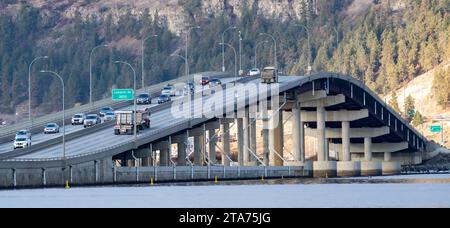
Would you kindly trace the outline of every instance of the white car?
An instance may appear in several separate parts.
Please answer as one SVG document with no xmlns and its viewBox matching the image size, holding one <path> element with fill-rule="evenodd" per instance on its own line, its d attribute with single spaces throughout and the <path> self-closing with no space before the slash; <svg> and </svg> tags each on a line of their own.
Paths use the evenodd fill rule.
<svg viewBox="0 0 450 228">
<path fill-rule="evenodd" d="M 27 148 L 31 146 L 31 139 L 27 137 L 16 137 L 14 143 L 14 150 L 19 149 Z"/>
<path fill-rule="evenodd" d="M 249 72 L 249 76 L 257 76 L 261 74 L 261 71 L 259 69 L 255 68 L 251 69 Z"/>
<path fill-rule="evenodd" d="M 21 130 L 16 133 L 16 138 L 19 137 L 25 137 L 31 139 L 31 132 L 28 130 Z"/>
<path fill-rule="evenodd" d="M 104 116 L 104 121 L 114 121 L 116 118 L 116 116 L 114 112 L 106 112 Z"/>
<path fill-rule="evenodd" d="M 176 95 L 176 90 L 174 86 L 168 86 L 164 87 L 161 93 L 161 95 L 167 95 L 171 97 L 177 96 Z"/>
<path fill-rule="evenodd" d="M 79 113 L 81 114 L 76 114 L 73 116 L 71 121 L 72 125 L 83 125 L 85 117 L 86 117 L 85 114 L 83 114 Z"/>
</svg>

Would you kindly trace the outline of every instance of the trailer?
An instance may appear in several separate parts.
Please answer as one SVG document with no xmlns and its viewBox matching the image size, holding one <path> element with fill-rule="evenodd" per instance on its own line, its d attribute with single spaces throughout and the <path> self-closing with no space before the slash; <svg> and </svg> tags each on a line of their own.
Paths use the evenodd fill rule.
<svg viewBox="0 0 450 228">
<path fill-rule="evenodd" d="M 115 123 L 114 131 L 115 135 L 130 135 L 134 134 L 134 111 L 132 110 L 130 110 L 125 111 L 117 111 L 115 112 L 116 116 L 116 125 Z M 149 129 L 150 127 L 150 113 L 147 108 L 142 110 L 136 110 L 136 132 L 138 132 L 145 129 Z"/>
</svg>

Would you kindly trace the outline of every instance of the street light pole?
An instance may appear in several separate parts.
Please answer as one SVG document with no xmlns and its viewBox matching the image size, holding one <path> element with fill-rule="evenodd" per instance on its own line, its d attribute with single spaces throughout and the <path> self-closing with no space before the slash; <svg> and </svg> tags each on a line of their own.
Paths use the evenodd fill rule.
<svg viewBox="0 0 450 228">
<path fill-rule="evenodd" d="M 142 58 L 142 67 L 141 71 L 142 83 L 142 89 L 145 88 L 145 77 L 144 62 L 144 58 L 145 60 L 144 55 L 145 55 L 144 53 L 145 43 L 149 38 L 158 37 L 158 35 L 151 35 L 153 36 L 146 37 L 142 42 L 142 56 L 141 54 Z"/>
<path fill-rule="evenodd" d="M 193 29 L 200 29 L 200 26 L 190 26 L 186 34 L 186 45 L 185 56 L 186 62 L 189 66 L 188 50 L 189 38 L 190 34 Z M 188 84 L 189 82 L 189 67 L 187 67 L 186 70 L 187 70 L 186 74 L 188 78 Z"/>
<path fill-rule="evenodd" d="M 257 60 L 258 60 L 257 56 L 258 52 L 257 53 L 258 48 L 261 44 L 268 43 L 267 39 L 266 41 L 262 41 L 258 43 L 257 44 L 255 48 L 255 68 L 259 68 L 257 66 Z"/>
<path fill-rule="evenodd" d="M 235 78 L 234 85 L 236 85 L 237 81 L 237 53 L 235 48 L 229 44 L 225 43 L 220 43 L 219 45 L 225 46 L 225 45 L 229 47 L 233 50 L 235 57 Z"/>
<path fill-rule="evenodd" d="M 239 72 L 241 75 L 242 69 L 242 39 L 243 41 L 242 37 L 242 34 L 240 30 L 239 31 Z"/>
<path fill-rule="evenodd" d="M 312 70 L 312 57 L 311 40 L 310 33 L 309 29 L 305 26 L 300 24 L 295 25 L 301 28 L 305 29 L 306 33 L 307 31 L 308 43 L 309 54 L 308 57 L 308 75 L 310 75 Z"/>
<path fill-rule="evenodd" d="M 225 47 L 226 46 L 222 45 L 222 72 L 225 72 L 226 71 L 225 64 Z M 234 29 L 238 29 L 237 28 L 236 26 L 234 26 L 227 28 L 222 34 L 222 43 L 225 43 L 225 33 L 230 30 Z"/>
<path fill-rule="evenodd" d="M 95 50 L 102 47 L 108 47 L 108 45 L 100 45 L 93 48 L 90 53 L 89 62 L 90 75 L 89 82 L 90 89 L 89 90 L 89 96 L 90 98 L 89 103 L 91 107 L 91 109 L 93 104 L 92 97 L 92 93 L 93 89 L 92 82 L 92 56 Z"/>
<path fill-rule="evenodd" d="M 57 73 L 52 71 L 48 71 L 42 70 L 41 73 L 47 73 L 55 77 L 59 78 L 60 81 L 62 86 L 62 102 L 63 114 L 62 118 L 63 132 L 63 159 L 66 160 L 66 154 L 65 135 L 65 114 L 65 86 L 63 78 L 58 74 Z"/>
<path fill-rule="evenodd" d="M 276 40 L 272 35 L 265 33 L 261 33 L 258 35 L 263 36 L 268 36 L 273 40 L 274 44 L 274 61 L 275 67 L 278 71 L 277 53 L 277 44 Z"/>
<path fill-rule="evenodd" d="M 30 63 L 28 71 L 28 94 L 29 98 L 28 101 L 29 117 L 29 121 L 31 122 L 30 131 L 33 126 L 31 111 L 31 69 L 33 64 L 37 61 L 41 59 L 48 59 L 48 56 L 41 56 L 36 58 Z"/>
<path fill-rule="evenodd" d="M 136 143 L 137 139 L 137 130 L 136 119 L 136 115 L 137 107 L 136 100 L 134 97 L 134 113 L 133 117 L 134 133 L 133 131 L 134 136 L 134 140 Z M 135 70 L 132 66 L 132 65 L 126 62 L 122 61 L 115 61 L 116 64 L 122 64 L 126 65 L 131 68 L 132 72 L 133 70 L 134 84 L 134 93 L 136 93 L 136 74 Z"/>
</svg>

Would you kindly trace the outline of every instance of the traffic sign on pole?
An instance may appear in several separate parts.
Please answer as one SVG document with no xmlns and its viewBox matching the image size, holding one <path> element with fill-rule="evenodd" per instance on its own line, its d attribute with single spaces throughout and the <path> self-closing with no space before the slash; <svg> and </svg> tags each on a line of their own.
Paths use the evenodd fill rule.
<svg viewBox="0 0 450 228">
<path fill-rule="evenodd" d="M 112 92 L 112 100 L 115 101 L 127 101 L 134 100 L 134 90 L 132 89 L 113 89 Z"/>
<path fill-rule="evenodd" d="M 430 129 L 431 133 L 441 133 L 442 131 L 442 126 L 434 125 L 436 126 L 431 126 Z"/>
</svg>

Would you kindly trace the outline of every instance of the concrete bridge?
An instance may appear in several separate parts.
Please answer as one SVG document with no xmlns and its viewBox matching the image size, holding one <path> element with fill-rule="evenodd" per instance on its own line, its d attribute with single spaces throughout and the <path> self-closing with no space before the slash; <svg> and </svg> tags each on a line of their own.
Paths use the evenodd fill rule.
<svg viewBox="0 0 450 228">
<path fill-rule="evenodd" d="M 401 165 L 420 164 L 427 145 L 427 140 L 381 100 L 378 96 L 351 77 L 328 73 L 322 73 L 310 76 L 292 76 L 280 77 L 280 82 L 272 85 L 261 84 L 259 78 L 244 78 L 239 80 L 240 84 L 229 83 L 211 91 L 202 91 L 193 96 L 180 99 L 169 105 L 153 107 L 151 129 L 140 133 L 136 139 L 131 136 L 114 136 L 112 128 L 106 127 L 79 133 L 67 142 L 65 159 L 61 157 L 62 143 L 45 145 L 21 153 L 5 155 L 0 163 L 0 187 L 49 186 L 62 186 L 66 181 L 74 185 L 128 183 L 159 181 L 180 181 L 229 179 L 296 177 L 334 177 L 388 175 L 401 173 Z M 314 162 L 305 159 L 305 135 L 317 138 L 317 158 Z M 284 133 L 286 119 L 292 119 L 293 152 L 284 150 Z M 230 130 L 233 126 L 237 128 L 237 158 L 232 158 L 230 148 Z M 257 145 L 257 137 L 261 137 L 262 145 Z M 330 150 L 335 151 L 336 156 L 330 157 Z M 257 152 L 258 147 L 262 147 L 262 153 Z M 257 125 L 263 127 L 257 132 Z M 176 143 L 177 150 L 171 150 Z"/>
</svg>

